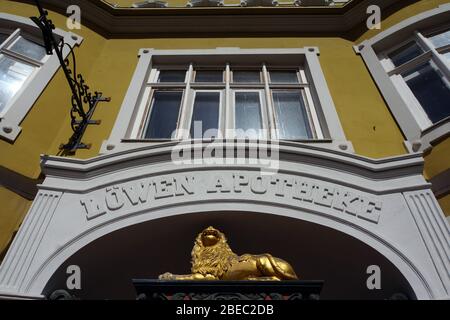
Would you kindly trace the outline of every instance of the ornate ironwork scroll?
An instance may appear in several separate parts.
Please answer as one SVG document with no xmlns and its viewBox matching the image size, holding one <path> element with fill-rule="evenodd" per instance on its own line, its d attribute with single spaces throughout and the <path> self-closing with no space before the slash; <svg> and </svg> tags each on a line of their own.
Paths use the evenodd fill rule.
<svg viewBox="0 0 450 320">
<path fill-rule="evenodd" d="M 93 124 L 100 124 L 100 120 L 93 120 L 91 119 L 98 103 L 102 101 L 110 101 L 110 98 L 103 97 L 102 93 L 97 91 L 92 92 L 81 74 L 77 73 L 76 60 L 73 48 L 62 39 L 57 40 L 53 32 L 55 27 L 52 21 L 47 18 L 48 12 L 44 9 L 38 0 L 34 0 L 41 16 L 37 17 L 31 17 L 31 19 L 41 30 L 46 51 L 48 55 L 52 55 L 56 53 L 63 71 L 68 82 L 72 94 L 71 101 L 72 108 L 70 112 L 71 122 L 71 126 L 73 133 L 67 144 L 62 144 L 59 148 L 73 154 L 78 149 L 90 149 L 90 144 L 82 143 L 82 138 L 88 125 Z M 70 49 L 69 56 L 65 59 L 63 56 L 63 51 L 66 46 Z"/>
<path fill-rule="evenodd" d="M 226 300 L 230 301 L 235 300 L 319 300 L 321 291 L 323 286 L 323 281 L 237 281 L 174 281 L 143 279 L 139 280 L 135 279 L 133 283 L 137 293 L 137 300 Z"/>
</svg>

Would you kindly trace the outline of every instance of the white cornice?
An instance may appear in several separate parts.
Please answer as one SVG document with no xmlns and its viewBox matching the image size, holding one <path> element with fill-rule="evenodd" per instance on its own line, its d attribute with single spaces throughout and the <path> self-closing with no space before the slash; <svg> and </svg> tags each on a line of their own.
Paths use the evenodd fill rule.
<svg viewBox="0 0 450 320">
<path fill-rule="evenodd" d="M 344 152 L 293 142 L 280 142 L 279 151 L 280 173 L 305 176 L 342 184 L 377 194 L 382 194 L 396 190 L 413 190 L 430 186 L 422 176 L 423 168 L 423 159 L 419 153 L 380 159 L 372 159 Z M 167 174 L 188 170 L 192 171 L 205 170 L 205 165 L 186 165 L 174 164 L 171 158 L 176 142 L 169 142 L 140 148 L 103 155 L 89 159 L 79 159 L 42 155 L 41 160 L 41 167 L 47 178 L 41 188 L 51 189 L 64 183 L 64 189 L 76 192 L 81 192 L 111 183 L 108 179 L 102 180 L 112 173 L 117 181 L 126 181 L 130 179 L 158 174 Z M 226 142 L 222 146 L 227 150 L 245 147 L 247 154 L 256 154 L 256 148 L 264 150 L 268 146 L 264 143 L 252 143 L 244 145 L 240 143 Z M 222 170 L 255 170 L 262 169 L 255 165 L 222 165 L 212 164 L 207 169 Z M 197 145 L 192 148 L 187 145 L 182 148 L 189 148 L 187 152 L 194 152 L 203 146 Z"/>
</svg>

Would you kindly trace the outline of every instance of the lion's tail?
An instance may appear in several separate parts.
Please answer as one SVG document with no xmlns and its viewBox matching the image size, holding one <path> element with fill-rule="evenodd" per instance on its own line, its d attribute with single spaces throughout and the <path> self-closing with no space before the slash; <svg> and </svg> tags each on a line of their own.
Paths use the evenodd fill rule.
<svg viewBox="0 0 450 320">
<path fill-rule="evenodd" d="M 279 266 L 279 265 L 273 256 L 269 254 L 266 254 L 266 255 L 273 267 L 278 276 L 282 279 L 289 280 L 298 280 L 298 278 L 294 270 L 290 266 L 289 270 L 285 270 Z"/>
</svg>

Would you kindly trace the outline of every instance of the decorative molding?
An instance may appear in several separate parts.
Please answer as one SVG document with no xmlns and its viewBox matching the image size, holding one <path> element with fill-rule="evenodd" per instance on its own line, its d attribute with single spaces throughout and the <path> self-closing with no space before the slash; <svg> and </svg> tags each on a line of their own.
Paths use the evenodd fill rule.
<svg viewBox="0 0 450 320">
<path fill-rule="evenodd" d="M 413 154 L 381 159 L 372 159 L 344 152 L 293 142 L 281 142 L 277 148 L 280 164 L 280 173 L 296 175 L 301 171 L 303 176 L 320 179 L 334 183 L 340 183 L 360 190 L 378 194 L 408 189 L 413 190 L 429 187 L 422 175 L 423 169 L 423 159 L 420 154 Z M 169 142 L 105 155 L 85 160 L 51 156 L 41 156 L 41 167 L 43 172 L 48 178 L 42 188 L 50 189 L 63 187 L 53 179 L 66 179 L 63 186 L 66 191 L 78 192 L 80 187 L 84 190 L 98 188 L 111 182 L 100 178 L 106 174 L 165 162 L 170 162 L 174 150 L 182 151 L 186 156 L 204 152 L 204 148 L 209 144 Z M 251 156 L 258 154 L 256 150 L 265 153 L 274 145 L 263 143 L 249 143 L 229 141 L 219 141 L 217 147 L 226 150 L 242 149 Z M 243 164 L 237 165 L 214 165 L 210 166 L 219 169 L 234 170 L 248 167 Z M 205 165 L 179 165 L 177 170 L 203 170 Z M 169 174 L 174 172 L 174 166 L 167 171 L 160 167 L 151 174 Z M 116 181 L 127 181 L 131 178 L 125 174 L 116 177 Z M 92 182 L 94 177 L 100 177 L 96 183 Z M 132 177 L 136 179 L 141 176 L 134 173 Z M 75 182 L 84 181 L 82 187 Z"/>
<path fill-rule="evenodd" d="M 239 300 L 319 300 L 324 282 L 320 281 L 303 280 L 299 281 L 231 281 L 171 281 L 144 279 L 132 279 L 137 293 L 137 300 Z"/>
<path fill-rule="evenodd" d="M 421 235 L 433 236 L 434 231 L 416 223 L 419 213 L 412 212 L 405 200 L 405 192 L 427 193 L 435 200 L 422 174 L 423 158 L 416 153 L 377 161 L 344 152 L 292 143 L 280 144 L 279 172 L 268 175 L 261 174 L 261 164 L 218 165 L 210 164 L 191 165 L 174 163 L 170 157 L 174 142 L 105 155 L 85 160 L 48 156 L 42 157 L 42 167 L 46 177 L 30 210 L 0 268 L 0 292 L 14 294 L 39 295 L 55 271 L 73 254 L 96 239 L 120 229 L 150 220 L 191 213 L 229 211 L 242 213 L 253 212 L 283 216 L 319 224 L 345 233 L 369 245 L 389 259 L 403 274 L 419 299 L 433 299 L 448 295 L 440 278 L 443 270 L 436 270 L 433 263 L 442 265 L 441 250 L 448 250 L 445 243 L 435 246 L 425 245 Z M 340 196 L 351 193 L 359 198 L 356 202 L 341 200 Z M 248 144 L 247 148 L 268 148 L 263 144 Z M 436 235 L 436 241 L 442 241 L 444 236 L 442 231 Z M 359 207 L 359 200 L 365 198 L 365 202 Z M 233 151 L 237 145 L 227 144 Z M 358 203 L 359 210 L 351 210 Z"/>
<path fill-rule="evenodd" d="M 20 133 L 22 129 L 20 125 L 23 120 L 59 68 L 60 64 L 57 56 L 54 54 L 45 61 L 30 81 L 23 87 L 18 92 L 14 98 L 12 105 L 9 106 L 7 110 L 0 119 L 0 137 L 9 142 L 14 142 Z M 8 27 L 21 28 L 26 33 L 36 36 L 40 39 L 40 29 L 29 19 L 22 17 L 4 13 L 0 13 L 0 20 L 8 21 Z M 63 39 L 70 47 L 78 46 L 82 43 L 83 38 L 70 32 L 66 32 L 60 29 L 55 29 L 55 34 Z M 63 50 L 64 58 L 69 54 L 70 50 L 66 45 Z"/>
<path fill-rule="evenodd" d="M 377 5 L 381 8 L 382 12 L 398 1 L 392 0 L 353 0 L 342 6 L 306 7 L 215 7 L 181 8 L 123 8 L 115 6 L 101 0 L 81 0 L 76 2 L 83 12 L 83 23 L 109 38 L 165 36 L 181 36 L 185 37 L 207 35 L 252 34 L 280 34 L 291 35 L 306 32 L 347 32 L 367 19 L 366 8 L 370 5 Z M 70 0 L 42 0 L 44 7 L 65 14 L 68 6 L 74 3 Z M 30 0 L 15 0 L 19 2 L 30 2 Z"/>
<path fill-rule="evenodd" d="M 4 259 L 5 262 L 8 261 L 8 267 L 0 269 L 0 292 L 7 288 L 15 288 L 19 291 L 23 284 L 29 268 L 33 261 L 34 255 L 43 237 L 57 207 L 62 194 L 61 192 L 40 191 L 38 194 L 23 223 L 26 229 L 18 233 Z"/>
<path fill-rule="evenodd" d="M 433 262 L 443 287 L 446 293 L 446 297 L 450 297 L 450 227 L 446 221 L 444 215 L 431 191 L 427 190 L 421 191 L 405 192 L 404 195 L 423 241 L 425 244 L 431 257 L 433 257 Z"/>
</svg>

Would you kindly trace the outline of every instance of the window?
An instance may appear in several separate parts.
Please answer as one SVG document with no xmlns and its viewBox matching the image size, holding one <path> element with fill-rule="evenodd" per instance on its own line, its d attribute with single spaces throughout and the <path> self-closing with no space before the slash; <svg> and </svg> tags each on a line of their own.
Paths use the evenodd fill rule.
<svg viewBox="0 0 450 320">
<path fill-rule="evenodd" d="M 28 18 L 16 16 L 0 12 L 0 138 L 13 143 L 23 129 L 19 126 L 60 66 L 56 55 L 47 55 L 46 51 L 42 44 L 42 34 L 40 29 Z M 56 29 L 54 33 L 57 40 L 64 41 L 66 45 L 63 50 L 64 58 L 69 54 L 70 48 L 80 44 L 83 39 L 72 33 Z"/>
<path fill-rule="evenodd" d="M 238 65 L 231 64 L 205 67 L 191 63 L 183 69 L 172 66 L 154 66 L 148 80 L 149 91 L 147 109 L 137 123 L 141 130 L 136 132 L 135 139 L 166 139 L 189 138 L 200 139 L 218 137 L 224 137 L 228 129 L 228 137 L 246 138 L 275 138 L 289 140 L 304 140 L 323 139 L 323 135 L 316 111 L 308 79 L 303 68 L 289 67 L 282 68 L 267 66 L 265 64 L 253 65 L 251 69 L 243 68 Z M 229 115 L 230 121 L 225 119 Z M 271 122 L 269 114 L 273 117 Z"/>
<path fill-rule="evenodd" d="M 436 123 L 445 119 L 450 116 L 450 60 L 448 60 L 450 52 L 450 26 L 432 31 L 427 30 L 423 31 L 416 31 L 413 37 L 407 40 L 397 48 L 388 50 L 379 55 L 383 66 L 405 101 L 414 111 L 417 121 L 422 129 L 425 129 Z"/>
<path fill-rule="evenodd" d="M 373 77 L 390 109 L 406 138 L 405 144 L 411 152 L 420 152 L 427 151 L 433 144 L 446 137 L 450 131 L 450 4 L 445 4 L 405 20 L 355 47 L 356 52 L 361 55 Z"/>
<path fill-rule="evenodd" d="M 277 49 L 254 49 L 224 48 L 193 50 L 168 50 L 140 49 L 138 64 L 109 139 L 102 144 L 101 153 L 107 153 L 130 149 L 156 143 L 193 139 L 249 139 L 253 142 L 257 139 L 267 140 L 276 139 L 353 152 L 352 144 L 346 140 L 319 63 L 317 47 L 305 48 Z"/>
<path fill-rule="evenodd" d="M 0 40 L 3 40 L 0 46 L 0 115 L 7 111 L 13 99 L 22 87 L 30 80 L 33 75 L 41 67 L 47 56 L 44 47 L 24 37 L 19 28 L 10 35 L 4 34 L 0 36 Z"/>
</svg>

